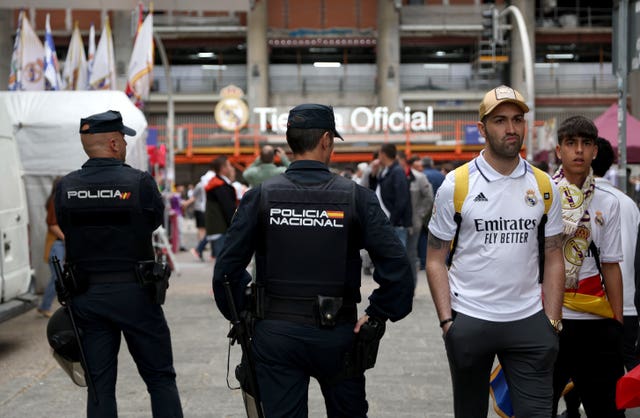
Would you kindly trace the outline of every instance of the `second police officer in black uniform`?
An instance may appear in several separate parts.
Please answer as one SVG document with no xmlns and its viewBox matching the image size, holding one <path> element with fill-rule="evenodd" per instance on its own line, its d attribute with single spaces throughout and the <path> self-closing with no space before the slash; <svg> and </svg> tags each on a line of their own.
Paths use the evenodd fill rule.
<svg viewBox="0 0 640 418">
<path fill-rule="evenodd" d="M 67 267 L 74 275 L 76 287 L 70 290 L 73 310 L 80 329 L 89 370 L 97 397 L 97 402 L 90 395 L 87 404 L 87 417 L 118 417 L 115 393 L 117 371 L 117 360 L 122 334 L 150 395 L 153 417 L 182 417 L 182 409 L 175 378 L 169 329 L 160 304 L 164 298 L 168 277 L 155 271 L 153 260 L 152 233 L 163 221 L 164 205 L 156 184 L 150 175 L 125 164 L 126 146 L 125 135 L 134 136 L 136 132 L 124 124 L 118 111 L 108 111 L 81 119 L 80 130 L 82 145 L 89 158 L 82 168 L 67 175 L 60 182 L 55 199 L 55 205 L 59 224 L 65 235 Z"/>
<path fill-rule="evenodd" d="M 256 251 L 256 317 L 252 346 L 259 392 L 265 417 L 304 417 L 308 416 L 307 395 L 310 375 L 319 381 L 329 417 L 365 417 L 368 409 L 363 369 L 345 373 L 345 358 L 349 355 L 365 322 L 384 324 L 385 320 L 397 321 L 411 312 L 414 287 L 410 265 L 404 248 L 394 233 L 373 192 L 329 171 L 328 166 L 334 147 L 334 137 L 342 138 L 336 130 L 333 109 L 324 105 L 302 104 L 289 112 L 286 137 L 295 159 L 285 173 L 268 180 L 245 194 L 228 231 L 225 246 L 215 265 L 213 284 L 216 303 L 226 318 L 233 319 L 223 284 L 229 281 L 233 291 L 235 304 L 242 310 L 245 305 L 244 289 L 251 279 L 245 268 Z M 380 285 L 371 295 L 364 315 L 358 319 L 356 305 L 360 300 L 361 263 L 359 251 L 362 247 L 368 251 L 375 265 L 374 279 Z"/>
</svg>

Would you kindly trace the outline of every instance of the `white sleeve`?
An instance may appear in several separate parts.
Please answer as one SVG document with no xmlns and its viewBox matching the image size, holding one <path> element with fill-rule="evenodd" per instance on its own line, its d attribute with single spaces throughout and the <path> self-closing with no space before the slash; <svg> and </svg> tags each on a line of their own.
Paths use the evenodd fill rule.
<svg viewBox="0 0 640 418">
<path fill-rule="evenodd" d="M 602 244 L 599 248 L 600 254 L 600 259 L 601 263 L 614 263 L 622 261 L 623 257 L 621 238 L 620 208 L 617 198 L 611 198 L 610 213 L 609 217 L 605 221 L 605 230 L 603 235 Z M 595 214 L 589 214 L 592 216 L 598 216 Z"/>
<path fill-rule="evenodd" d="M 453 240 L 457 226 L 454 220 L 455 211 L 453 202 L 454 186 L 454 171 L 450 171 L 437 191 L 434 201 L 432 216 L 428 228 L 431 233 L 438 238 L 445 241 Z"/>
<path fill-rule="evenodd" d="M 553 198 L 552 204 L 547 215 L 547 222 L 545 226 L 545 237 L 550 237 L 562 233 L 563 231 L 562 211 L 561 196 L 555 183 L 552 180 L 551 183 Z"/>
</svg>

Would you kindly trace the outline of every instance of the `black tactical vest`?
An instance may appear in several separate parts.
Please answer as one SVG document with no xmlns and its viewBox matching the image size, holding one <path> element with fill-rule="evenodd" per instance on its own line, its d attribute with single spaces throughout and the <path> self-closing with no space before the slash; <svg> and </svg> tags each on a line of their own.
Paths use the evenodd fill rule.
<svg viewBox="0 0 640 418">
<path fill-rule="evenodd" d="M 154 259 L 149 222 L 143 215 L 140 199 L 140 177 L 143 173 L 130 167 L 117 165 L 105 167 L 87 167 L 67 175 L 60 183 L 60 206 L 57 211 L 60 223 L 65 225 L 65 234 L 66 256 L 68 262 L 87 272 L 124 271 L 132 269 L 137 261 Z"/>
<path fill-rule="evenodd" d="M 292 300 L 313 299 L 318 295 L 340 297 L 353 293 L 344 291 L 347 283 L 352 283 L 359 288 L 360 272 L 360 260 L 358 248 L 352 241 L 356 226 L 355 185 L 352 181 L 335 175 L 327 182 L 315 185 L 300 185 L 293 182 L 284 175 L 279 175 L 264 182 L 261 187 L 260 222 L 261 235 L 256 253 L 257 283 L 264 287 L 266 296 Z"/>
</svg>

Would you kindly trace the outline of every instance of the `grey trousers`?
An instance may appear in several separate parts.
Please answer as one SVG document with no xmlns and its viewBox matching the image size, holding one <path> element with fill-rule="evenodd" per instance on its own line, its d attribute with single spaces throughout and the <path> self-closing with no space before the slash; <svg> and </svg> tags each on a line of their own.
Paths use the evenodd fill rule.
<svg viewBox="0 0 640 418">
<path fill-rule="evenodd" d="M 490 374 L 496 355 L 502 365 L 509 388 L 515 416 L 531 418 L 547 418 L 551 416 L 553 397 L 553 369 L 559 346 L 559 338 L 543 310 L 525 319 L 508 322 L 495 322 L 478 319 L 458 313 L 444 338 L 453 385 L 454 411 L 456 418 L 486 418 L 488 413 L 489 384 Z"/>
</svg>

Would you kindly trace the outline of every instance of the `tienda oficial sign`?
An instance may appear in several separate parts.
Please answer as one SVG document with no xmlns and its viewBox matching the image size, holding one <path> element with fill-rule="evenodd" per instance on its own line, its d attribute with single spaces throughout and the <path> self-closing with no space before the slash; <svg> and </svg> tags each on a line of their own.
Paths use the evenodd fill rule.
<svg viewBox="0 0 640 418">
<path fill-rule="evenodd" d="M 376 107 L 372 109 L 366 107 L 346 108 L 334 108 L 336 128 L 339 132 L 371 133 L 380 132 L 404 132 L 408 130 L 414 132 L 424 132 L 433 130 L 433 109 L 430 105 L 425 112 L 418 111 L 412 112 L 410 107 L 405 107 L 402 112 L 389 112 L 388 107 Z M 258 117 L 259 128 L 261 132 L 273 131 L 286 132 L 288 112 L 278 114 L 278 109 L 273 107 L 257 107 L 252 110 Z"/>
</svg>

